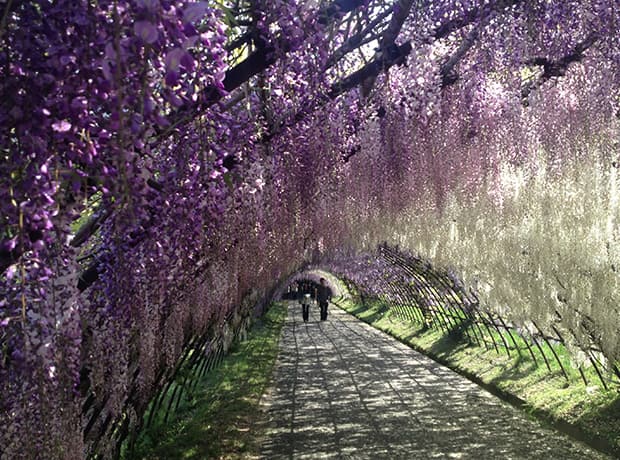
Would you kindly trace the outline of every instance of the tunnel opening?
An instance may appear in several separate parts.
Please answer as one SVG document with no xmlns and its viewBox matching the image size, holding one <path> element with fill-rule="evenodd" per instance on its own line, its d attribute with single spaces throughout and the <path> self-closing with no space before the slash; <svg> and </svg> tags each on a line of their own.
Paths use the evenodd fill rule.
<svg viewBox="0 0 620 460">
<path fill-rule="evenodd" d="M 237 0 L 51 2 L 5 1 L 0 8 L 0 274 L 0 415 L 2 456 L 98 458 L 117 458 L 123 443 L 149 422 L 154 407 L 174 408 L 192 383 L 190 375 L 206 373 L 289 286 L 294 275 L 316 283 L 309 266 L 331 273 L 357 290 L 361 304 L 379 303 L 377 316 L 385 312 L 501 353 L 530 358 L 568 380 L 573 371 L 562 360 L 568 355 L 585 386 L 617 387 L 620 355 L 620 278 L 620 178 L 618 168 L 620 121 L 620 11 L 604 2 L 491 0 L 485 2 L 388 0 L 344 0 L 280 2 Z"/>
</svg>

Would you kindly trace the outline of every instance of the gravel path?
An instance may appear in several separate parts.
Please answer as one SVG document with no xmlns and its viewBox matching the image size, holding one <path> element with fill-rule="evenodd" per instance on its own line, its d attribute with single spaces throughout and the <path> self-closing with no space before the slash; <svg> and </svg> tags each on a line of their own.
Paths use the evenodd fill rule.
<svg viewBox="0 0 620 460">
<path fill-rule="evenodd" d="M 267 435 L 261 451 L 262 459 L 453 459 L 600 459 L 609 458 L 566 436 L 543 426 L 466 379 L 332 305 L 327 322 L 319 322 L 317 307 L 311 308 L 310 321 L 304 325 L 299 304 L 291 303 L 281 339 L 280 349 L 272 387 L 263 400 L 263 410 L 267 412 Z"/>
</svg>

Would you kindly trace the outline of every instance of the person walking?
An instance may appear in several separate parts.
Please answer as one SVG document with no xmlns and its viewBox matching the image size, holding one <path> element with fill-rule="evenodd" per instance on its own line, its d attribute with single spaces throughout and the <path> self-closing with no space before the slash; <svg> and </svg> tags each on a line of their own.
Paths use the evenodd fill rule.
<svg viewBox="0 0 620 460">
<path fill-rule="evenodd" d="M 309 287 L 306 282 L 301 281 L 297 281 L 297 296 L 298 300 L 301 305 L 302 309 L 302 317 L 304 322 L 308 322 L 309 318 L 309 311 L 310 305 L 312 301 Z"/>
<path fill-rule="evenodd" d="M 311 300 L 311 295 L 308 293 L 306 293 L 301 296 L 300 302 L 302 307 L 302 317 L 304 322 L 308 322 L 309 316 L 309 311 Z"/>
<path fill-rule="evenodd" d="M 316 294 L 316 298 L 319 305 L 320 311 L 320 317 L 321 321 L 327 320 L 328 310 L 328 303 L 332 296 L 331 289 L 327 285 L 325 278 L 320 278 L 320 283 L 317 289 Z"/>
</svg>

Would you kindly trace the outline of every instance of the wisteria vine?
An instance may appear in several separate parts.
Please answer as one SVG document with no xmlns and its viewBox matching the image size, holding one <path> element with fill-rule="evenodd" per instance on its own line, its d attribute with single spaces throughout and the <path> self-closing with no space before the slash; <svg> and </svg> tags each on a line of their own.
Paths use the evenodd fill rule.
<svg viewBox="0 0 620 460">
<path fill-rule="evenodd" d="M 139 428 L 145 409 L 193 337 L 207 333 L 216 338 L 228 331 L 228 318 L 253 315 L 274 287 L 311 262 L 318 266 L 334 253 L 361 254 L 386 240 L 448 269 L 492 308 L 508 311 L 514 321 L 534 316 L 540 324 L 568 329 L 574 349 L 596 345 L 607 362 L 619 361 L 617 271 L 620 266 L 618 179 L 620 92 L 620 6 L 614 0 L 490 0 L 480 1 L 347 0 L 321 1 L 60 0 L 51 2 L 9 0 L 0 3 L 0 346 L 0 457 L 27 458 L 44 451 L 47 458 L 114 457 L 118 427 Z"/>
</svg>

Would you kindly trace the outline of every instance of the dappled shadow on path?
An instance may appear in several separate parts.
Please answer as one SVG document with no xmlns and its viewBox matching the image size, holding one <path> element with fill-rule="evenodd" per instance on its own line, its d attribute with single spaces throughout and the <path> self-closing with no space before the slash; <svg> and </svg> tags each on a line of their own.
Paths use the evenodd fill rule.
<svg viewBox="0 0 620 460">
<path fill-rule="evenodd" d="M 318 311 L 311 312 L 311 321 L 303 324 L 298 306 L 291 304 L 281 341 L 281 348 L 272 388 L 266 397 L 263 406 L 268 418 L 267 435 L 262 447 L 262 457 L 272 459 L 358 458 L 363 459 L 399 458 L 408 459 L 453 458 L 503 459 L 594 459 L 607 457 L 561 434 L 546 428 L 464 378 L 334 307 L 327 322 L 318 322 Z"/>
</svg>

